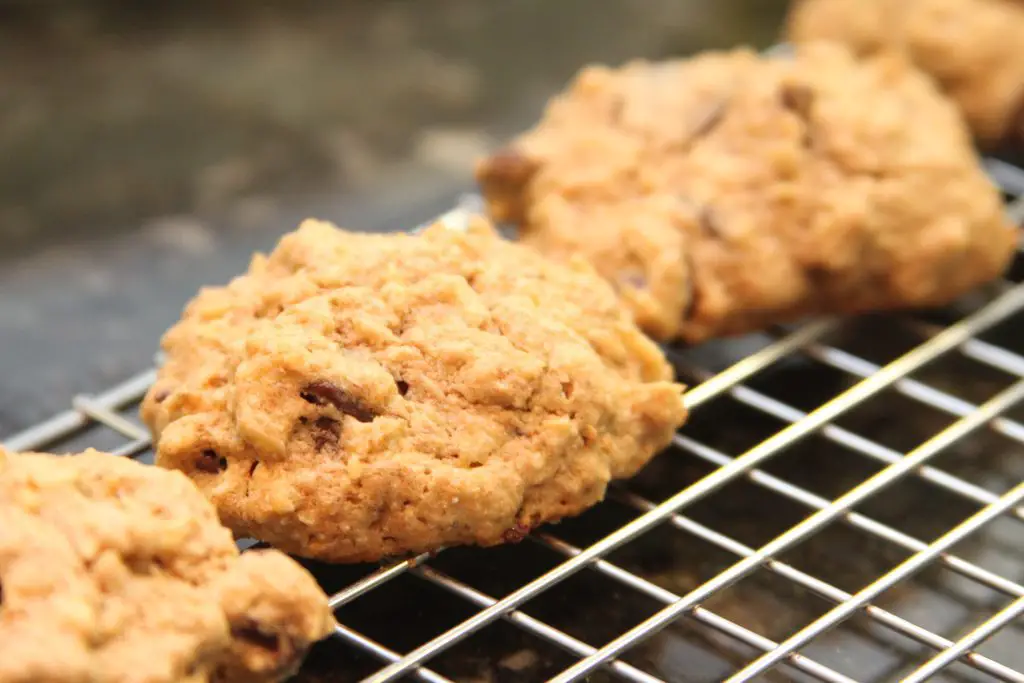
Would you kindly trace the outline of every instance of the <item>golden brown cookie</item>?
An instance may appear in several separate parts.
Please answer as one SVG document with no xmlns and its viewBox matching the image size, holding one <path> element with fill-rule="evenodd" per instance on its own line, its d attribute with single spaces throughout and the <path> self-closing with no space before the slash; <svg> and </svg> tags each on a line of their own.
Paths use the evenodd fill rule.
<svg viewBox="0 0 1024 683">
<path fill-rule="evenodd" d="M 325 596 L 310 575 L 292 560 L 276 551 L 238 552 L 230 532 L 219 524 L 214 509 L 183 475 L 94 451 L 74 456 L 7 453 L 0 447 L 0 683 L 202 683 L 265 682 L 282 680 L 297 667 L 309 645 L 330 633 L 333 621 Z"/>
<path fill-rule="evenodd" d="M 550 103 L 539 125 L 478 166 L 478 177 L 494 218 L 519 223 L 523 242 L 559 259 L 585 256 L 614 285 L 644 328 L 661 339 L 679 337 L 691 342 L 748 331 L 808 315 L 942 304 L 1003 271 L 1013 251 L 1017 234 L 1003 216 L 1000 195 L 981 170 L 957 112 L 924 77 L 897 56 L 882 56 L 858 65 L 842 48 L 819 44 L 802 47 L 793 58 L 766 59 L 744 49 L 661 63 L 635 62 L 618 69 L 591 66 Z"/>
<path fill-rule="evenodd" d="M 142 415 L 158 439 L 158 464 L 185 471 L 212 500 L 227 526 L 297 554 L 333 561 L 358 561 L 458 544 L 490 545 L 521 538 L 530 527 L 580 512 L 601 499 L 610 479 L 630 476 L 667 443 L 685 417 L 680 388 L 658 347 L 641 334 L 609 288 L 585 262 L 558 264 L 500 238 L 483 219 L 473 219 L 463 232 L 438 223 L 419 235 L 349 233 L 323 222 L 307 221 L 266 257 L 256 255 L 248 272 L 227 286 L 203 290 L 163 340 L 167 361 L 143 404 Z"/>
<path fill-rule="evenodd" d="M 936 79 L 940 85 L 961 107 L 977 137 L 988 146 L 1008 145 L 1024 151 L 1024 2 L 1014 0 L 798 0 L 791 11 L 788 28 L 789 36 L 794 41 L 831 40 L 843 43 L 860 54 L 870 54 L 889 49 L 901 52 Z"/>
</svg>

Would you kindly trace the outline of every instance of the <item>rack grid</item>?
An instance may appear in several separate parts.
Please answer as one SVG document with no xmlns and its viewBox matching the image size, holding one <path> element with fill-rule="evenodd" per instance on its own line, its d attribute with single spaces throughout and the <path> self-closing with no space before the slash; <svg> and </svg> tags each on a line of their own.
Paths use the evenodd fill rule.
<svg viewBox="0 0 1024 683">
<path fill-rule="evenodd" d="M 692 349 L 666 348 L 682 379 L 695 384 L 685 396 L 692 420 L 651 467 L 655 474 L 613 486 L 607 501 L 576 521 L 537 530 L 524 545 L 491 550 L 458 549 L 386 563 L 330 591 L 338 622 L 329 648 L 353 650 L 377 661 L 359 676 L 372 683 L 411 678 L 436 683 L 456 678 L 435 663 L 462 641 L 499 622 L 509 623 L 527 637 L 561 651 L 542 677 L 561 683 L 594 676 L 594 680 L 814 680 L 838 682 L 877 680 L 995 680 L 1024 682 L 1024 625 L 1015 623 L 1024 613 L 1024 419 L 1013 416 L 1024 395 L 1024 336 L 1013 325 L 1024 325 L 1024 285 L 1011 276 L 960 308 L 926 314 L 819 320 L 791 329 Z M 151 459 L 149 435 L 133 414 L 156 373 L 151 369 L 99 394 L 73 398 L 71 409 L 4 440 L 10 449 L 72 451 L 83 440 L 129 458 Z M 434 587 L 468 616 L 431 632 L 416 644 L 401 648 L 360 632 L 346 617 L 346 609 L 409 580 Z M 548 608 L 544 619 L 532 614 L 545 596 L 581 573 L 600 577 L 629 603 L 646 600 L 646 613 L 590 642 L 579 627 L 557 627 Z M 549 555 L 549 566 L 494 596 L 484 589 L 483 571 L 460 578 L 438 566 L 445 555 L 462 552 L 470 568 L 486 553 L 498 553 L 511 565 L 531 548 Z M 629 548 L 645 544 L 640 557 L 657 557 L 667 547 L 699 547 L 722 558 L 712 571 L 673 560 L 667 572 L 630 556 Z M 1018 224 L 1024 223 L 1024 171 L 997 159 L 985 165 L 1007 197 L 1007 209 Z M 910 586 L 965 605 L 952 624 L 927 625 L 937 613 L 901 599 Z M 734 600 L 719 599 L 756 575 L 772 584 L 776 599 Z M 886 548 L 883 559 L 846 575 L 824 568 L 859 564 L 866 548 Z M 560 608 L 590 621 L 612 613 L 597 602 Z M 841 535 L 823 546 L 832 558 L 822 565 L 810 545 L 839 528 Z M 769 510 L 744 508 L 745 501 L 772 496 Z M 671 663 L 673 648 L 693 658 L 694 665 Z M 593 516 L 613 507 L 616 513 L 595 526 Z M 700 574 L 699 580 L 679 581 L 675 572 Z M 800 450 L 792 467 L 775 465 Z M 692 655 L 712 650 L 711 665 Z M 636 653 L 662 637 L 663 647 Z M 875 544 L 861 547 L 849 533 Z M 797 600 L 812 608 L 789 609 Z"/>
</svg>

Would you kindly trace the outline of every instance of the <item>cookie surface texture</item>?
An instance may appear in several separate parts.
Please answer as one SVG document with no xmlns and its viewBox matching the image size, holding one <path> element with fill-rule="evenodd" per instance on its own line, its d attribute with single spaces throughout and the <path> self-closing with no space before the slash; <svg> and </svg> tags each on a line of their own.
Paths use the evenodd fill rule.
<svg viewBox="0 0 1024 683">
<path fill-rule="evenodd" d="M 142 415 L 158 437 L 157 463 L 186 472 L 212 500 L 228 527 L 297 554 L 336 562 L 365 561 L 459 544 L 491 545 L 520 538 L 530 527 L 577 513 L 600 500 L 610 479 L 630 476 L 668 443 L 685 416 L 680 388 L 658 347 L 640 333 L 607 284 L 583 261 L 561 265 L 501 239 L 484 219 L 474 218 L 463 231 L 437 223 L 419 235 L 350 233 L 313 220 L 283 238 L 269 257 L 256 256 L 248 272 L 225 287 L 201 291 L 163 341 L 167 361 L 143 404 Z"/>
<path fill-rule="evenodd" d="M 1005 269 L 1017 236 L 1004 217 L 1000 194 L 983 173 L 957 111 L 924 76 L 898 56 L 887 55 L 859 64 L 842 48 L 817 43 L 801 47 L 794 58 L 765 58 L 744 49 L 661 63 L 636 62 L 617 69 L 590 67 L 581 72 L 566 91 L 552 100 L 538 125 L 480 164 L 476 170 L 493 218 L 519 224 L 523 242 L 559 260 L 584 255 L 613 285 L 644 328 L 657 337 L 699 341 L 758 329 L 810 315 L 943 304 Z"/>
<path fill-rule="evenodd" d="M 266 682 L 282 680 L 296 669 L 309 645 L 330 633 L 333 622 L 325 596 L 304 568 L 277 551 L 250 551 L 240 556 L 230 532 L 219 523 L 214 509 L 183 475 L 94 451 L 74 456 L 5 453 L 0 447 L 0 682 L 5 683 L 207 683 Z"/>
<path fill-rule="evenodd" d="M 789 38 L 795 41 L 830 40 L 842 43 L 860 54 L 868 55 L 884 50 L 894 50 L 902 53 L 931 75 L 962 110 L 979 140 L 989 147 L 1004 147 L 1024 152 L 1024 2 L 1013 0 L 804 0 L 794 3 L 788 22 Z"/>
</svg>

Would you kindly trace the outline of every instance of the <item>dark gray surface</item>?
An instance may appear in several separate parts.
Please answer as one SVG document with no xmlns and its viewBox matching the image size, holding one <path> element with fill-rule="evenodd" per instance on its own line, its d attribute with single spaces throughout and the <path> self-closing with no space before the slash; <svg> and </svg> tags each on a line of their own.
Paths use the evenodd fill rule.
<svg viewBox="0 0 1024 683">
<path fill-rule="evenodd" d="M 478 147 L 490 124 L 529 111 L 583 63 L 593 60 L 617 62 L 635 56 L 662 56 L 743 41 L 772 41 L 783 0 L 578 0 L 483 3 L 472 0 L 416 2 L 390 0 L 143 3 L 91 0 L 87 3 L 0 3 L 0 236 L 7 251 L 118 230 L 153 216 L 221 208 L 242 197 L 365 188 L 410 159 L 464 165 L 466 152 Z"/>
<path fill-rule="evenodd" d="M 244 268 L 253 249 L 267 249 L 303 217 L 316 215 L 358 230 L 404 229 L 430 218 L 470 184 L 472 160 L 504 137 L 530 124 L 545 101 L 582 63 L 687 53 L 710 46 L 772 41 L 784 2 L 579 0 L 496 3 L 456 0 L 442 3 L 377 2 L 156 5 L 150 10 L 114 2 L 47 7 L 0 5 L 0 435 L 12 433 L 66 406 L 72 394 L 99 390 L 145 366 L 156 351 L 158 338 L 199 285 L 222 283 Z"/>
</svg>

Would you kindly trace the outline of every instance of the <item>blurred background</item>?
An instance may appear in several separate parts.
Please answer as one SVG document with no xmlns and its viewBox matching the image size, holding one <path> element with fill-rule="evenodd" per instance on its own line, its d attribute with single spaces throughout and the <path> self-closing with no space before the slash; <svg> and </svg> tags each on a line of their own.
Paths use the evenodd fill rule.
<svg viewBox="0 0 1024 683">
<path fill-rule="evenodd" d="M 222 283 L 244 268 L 253 249 L 267 249 L 304 216 L 320 216 L 359 230 L 404 229 L 441 211 L 470 186 L 474 158 L 532 122 L 545 102 L 584 63 L 689 54 L 700 49 L 773 43 L 786 3 L 781 0 L 523 0 L 498 3 L 475 0 L 291 2 L 224 0 L 212 3 L 92 0 L 87 2 L 0 3 L 0 435 L 10 433 L 65 407 L 72 393 L 98 390 L 150 364 L 160 335 L 200 285 Z"/>
</svg>

